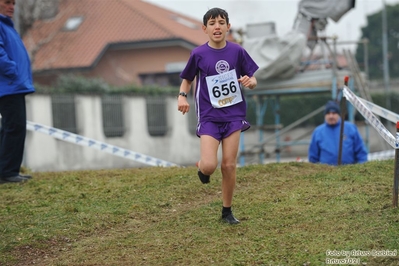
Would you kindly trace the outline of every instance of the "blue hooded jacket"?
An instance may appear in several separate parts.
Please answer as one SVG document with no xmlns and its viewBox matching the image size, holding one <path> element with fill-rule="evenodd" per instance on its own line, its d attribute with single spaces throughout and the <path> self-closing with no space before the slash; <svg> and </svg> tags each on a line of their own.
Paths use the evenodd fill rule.
<svg viewBox="0 0 399 266">
<path fill-rule="evenodd" d="M 35 90 L 33 84 L 33 82 L 30 61 L 27 51 L 18 33 L 14 28 L 14 23 L 10 18 L 0 14 L 0 97 L 8 95 L 33 93 Z"/>
<path fill-rule="evenodd" d="M 329 125 L 326 123 L 320 125 L 314 130 L 308 152 L 308 161 L 314 163 L 320 163 L 332 165 L 338 165 L 338 159 L 340 135 L 341 119 L 336 125 Z M 356 126 L 352 123 L 345 121 L 344 128 L 344 134 L 342 146 L 342 151 L 341 164 L 348 164 L 363 163 L 367 161 L 367 152 L 361 136 Z"/>
</svg>

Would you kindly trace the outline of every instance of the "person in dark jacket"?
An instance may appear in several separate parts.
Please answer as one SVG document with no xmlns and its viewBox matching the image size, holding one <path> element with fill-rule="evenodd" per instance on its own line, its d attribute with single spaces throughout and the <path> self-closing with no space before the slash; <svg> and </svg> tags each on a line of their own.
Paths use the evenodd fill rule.
<svg viewBox="0 0 399 266">
<path fill-rule="evenodd" d="M 326 104 L 324 113 L 325 115 L 325 123 L 317 127 L 313 132 L 308 152 L 308 161 L 314 163 L 320 163 L 332 165 L 338 165 L 338 160 L 341 122 L 340 115 L 340 107 L 335 101 L 330 101 Z M 363 163 L 367 161 L 367 151 L 362 138 L 357 128 L 354 124 L 344 120 L 344 133 L 343 138 L 341 164 L 348 164 Z"/>
<path fill-rule="evenodd" d="M 14 28 L 14 24 L 12 20 L 14 13 L 15 0 L 0 0 L 0 109 L 1 119 L 0 142 L 0 184 L 5 183 L 22 182 L 28 180 L 30 176 L 26 176 L 20 174 L 20 168 L 22 163 L 26 133 L 26 114 L 25 95 L 35 91 L 33 84 L 30 60 L 25 47 L 18 33 Z"/>
</svg>

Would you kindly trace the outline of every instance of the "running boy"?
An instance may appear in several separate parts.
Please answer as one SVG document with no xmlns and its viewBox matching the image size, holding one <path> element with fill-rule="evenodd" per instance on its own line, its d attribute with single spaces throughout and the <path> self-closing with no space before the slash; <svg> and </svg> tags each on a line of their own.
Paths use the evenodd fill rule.
<svg viewBox="0 0 399 266">
<path fill-rule="evenodd" d="M 178 109 L 183 115 L 189 111 L 190 107 L 187 101 L 187 95 L 190 90 L 192 81 L 196 78 L 195 101 L 198 121 L 197 128 L 197 134 L 200 139 L 200 147 L 201 157 L 198 163 L 198 175 L 202 183 L 209 183 L 210 177 L 216 169 L 218 164 L 217 153 L 219 144 L 222 143 L 222 160 L 221 164 L 222 180 L 222 199 L 223 203 L 222 220 L 230 224 L 236 224 L 240 222 L 233 216 L 231 208 L 236 179 L 236 165 L 240 136 L 240 132 L 248 129 L 250 125 L 246 120 L 246 105 L 241 85 L 252 89 L 257 85 L 257 79 L 253 76 L 258 67 L 249 55 L 240 45 L 226 41 L 226 36 L 230 28 L 228 13 L 224 10 L 219 8 L 212 8 L 204 15 L 202 30 L 209 36 L 209 41 L 193 50 L 186 66 L 180 76 L 182 80 L 178 101 Z"/>
</svg>

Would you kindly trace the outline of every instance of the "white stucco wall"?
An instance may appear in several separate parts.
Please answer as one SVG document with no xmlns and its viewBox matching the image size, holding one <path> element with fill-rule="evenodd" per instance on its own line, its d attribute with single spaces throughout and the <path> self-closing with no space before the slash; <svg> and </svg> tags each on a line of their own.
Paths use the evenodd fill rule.
<svg viewBox="0 0 399 266">
<path fill-rule="evenodd" d="M 188 131 L 188 115 L 183 116 L 176 110 L 177 99 L 171 97 L 167 99 L 168 132 L 166 136 L 158 137 L 150 136 L 147 129 L 146 102 L 144 98 L 130 97 L 124 97 L 123 102 L 124 119 L 126 130 L 122 137 L 106 138 L 103 132 L 101 105 L 101 98 L 97 96 L 75 96 L 78 134 L 85 137 L 170 162 L 180 165 L 194 165 L 199 158 L 199 138 Z M 122 168 L 137 167 L 146 167 L 147 165 L 129 159 L 123 158 L 91 148 L 82 146 L 56 139 L 49 135 L 38 132 L 28 131 L 23 165 L 34 171 L 56 171 L 86 169 Z M 28 120 L 52 127 L 51 97 L 44 95 L 33 95 L 27 97 L 27 110 Z"/>
<path fill-rule="evenodd" d="M 196 116 L 183 115 L 177 111 L 177 102 L 175 97 L 166 97 L 166 110 L 168 125 L 168 133 L 161 137 L 153 137 L 149 135 L 147 128 L 147 121 L 146 100 L 142 97 L 123 97 L 123 104 L 124 119 L 126 130 L 122 137 L 106 138 L 103 132 L 101 102 L 100 96 L 93 96 L 77 95 L 75 99 L 78 134 L 85 137 L 183 166 L 196 164 L 200 157 L 200 139 L 195 135 L 189 132 L 189 119 Z M 33 171 L 57 171 L 72 170 L 147 167 L 148 165 L 124 158 L 90 147 L 78 145 L 57 139 L 50 135 L 28 130 L 23 165 Z M 27 104 L 27 117 L 29 121 L 52 127 L 52 121 L 51 96 L 35 94 L 26 96 Z M 364 127 L 358 127 L 365 141 L 368 136 L 370 152 L 387 150 L 389 147 L 371 126 L 368 130 Z M 308 145 L 294 145 L 288 149 L 282 149 L 281 158 L 293 158 L 300 157 L 306 160 Z M 259 131 L 249 130 L 242 135 L 242 142 L 240 146 L 247 150 L 260 142 Z M 297 128 L 281 136 L 281 142 L 287 136 L 294 141 L 298 136 L 302 136 L 303 143 L 309 140 L 313 128 Z M 265 158 L 272 162 L 275 157 L 275 140 L 264 146 L 267 155 Z M 245 163 L 259 163 L 259 155 L 246 156 Z M 263 132 L 263 140 L 274 134 L 273 131 Z M 219 162 L 221 157 L 221 149 L 219 149 Z M 190 111 L 194 113 L 194 105 Z"/>
</svg>

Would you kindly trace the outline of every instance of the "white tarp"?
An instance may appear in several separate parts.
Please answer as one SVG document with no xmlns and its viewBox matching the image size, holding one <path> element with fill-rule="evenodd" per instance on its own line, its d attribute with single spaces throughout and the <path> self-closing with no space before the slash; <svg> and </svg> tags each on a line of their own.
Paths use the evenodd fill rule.
<svg viewBox="0 0 399 266">
<path fill-rule="evenodd" d="M 276 35 L 272 35 L 255 38 L 245 39 L 243 43 L 244 47 L 258 65 L 259 69 L 256 73 L 256 77 L 260 79 L 281 78 L 290 78 L 294 75 L 299 64 L 307 41 L 304 34 L 292 31 L 282 38 L 278 38 Z"/>
<path fill-rule="evenodd" d="M 298 14 L 291 32 L 280 38 L 274 33 L 270 33 L 270 27 L 256 35 L 246 36 L 243 42 L 243 46 L 259 66 L 259 70 L 255 74 L 258 79 L 266 80 L 271 79 L 284 79 L 291 78 L 295 75 L 306 47 L 313 49 L 316 41 L 307 39 L 310 37 L 317 37 L 317 30 L 323 30 L 327 23 L 327 17 L 336 22 L 347 12 L 355 6 L 355 0 L 300 0 L 299 5 Z M 247 25 L 257 30 L 251 32 L 259 32 L 257 25 Z"/>
<path fill-rule="evenodd" d="M 355 7 L 355 0 L 301 0 L 299 3 L 299 12 L 310 18 L 317 19 L 321 19 L 330 18 L 337 23 L 341 17 L 351 9 Z"/>
</svg>

